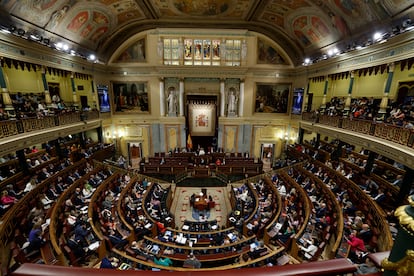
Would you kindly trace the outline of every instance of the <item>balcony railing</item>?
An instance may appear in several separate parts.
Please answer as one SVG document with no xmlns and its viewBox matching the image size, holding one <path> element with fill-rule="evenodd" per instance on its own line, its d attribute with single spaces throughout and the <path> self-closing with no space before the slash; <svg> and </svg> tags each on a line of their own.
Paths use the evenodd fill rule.
<svg viewBox="0 0 414 276">
<path fill-rule="evenodd" d="M 340 128 L 360 133 L 369 135 L 380 138 L 397 143 L 402 145 L 407 146 L 412 148 L 414 143 L 414 132 L 413 130 L 394 125 L 381 122 L 377 122 L 357 119 L 345 118 L 338 116 L 332 116 L 314 113 L 315 112 L 307 112 L 302 114 L 302 120 Z"/>
<path fill-rule="evenodd" d="M 80 122 L 82 121 L 99 119 L 99 111 L 94 111 L 82 112 L 73 112 L 63 113 L 58 115 L 54 115 L 46 116 L 39 118 L 27 118 L 16 120 L 0 121 L 0 139 L 24 133 L 46 129 Z"/>
</svg>

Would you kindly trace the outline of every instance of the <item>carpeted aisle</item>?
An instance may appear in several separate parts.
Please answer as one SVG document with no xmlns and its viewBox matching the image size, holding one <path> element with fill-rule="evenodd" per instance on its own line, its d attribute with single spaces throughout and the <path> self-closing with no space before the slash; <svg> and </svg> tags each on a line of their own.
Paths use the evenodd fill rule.
<svg viewBox="0 0 414 276">
<path fill-rule="evenodd" d="M 199 194 L 202 188 L 184 187 L 177 187 L 172 205 L 174 207 L 175 205 L 175 211 L 171 210 L 174 214 L 175 218 L 175 225 L 180 228 L 181 228 L 185 220 L 192 221 L 198 221 L 199 213 L 191 207 L 189 202 L 190 198 L 193 193 Z M 205 213 L 208 221 L 216 219 L 218 224 L 220 227 L 225 224 L 227 218 L 228 210 L 227 212 L 228 197 L 225 191 L 227 190 L 223 187 L 202 187 L 207 189 L 207 195 L 210 196 L 211 195 L 215 203 L 215 207 L 209 211 Z"/>
</svg>

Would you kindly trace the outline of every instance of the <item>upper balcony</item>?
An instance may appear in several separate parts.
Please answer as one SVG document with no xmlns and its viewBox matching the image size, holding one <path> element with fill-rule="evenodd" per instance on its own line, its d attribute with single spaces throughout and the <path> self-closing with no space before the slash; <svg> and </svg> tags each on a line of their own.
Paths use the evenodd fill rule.
<svg viewBox="0 0 414 276">
<path fill-rule="evenodd" d="M 73 134 L 97 128 L 101 126 L 101 122 L 98 111 L 74 111 L 51 116 L 45 116 L 41 118 L 26 118 L 18 120 L 14 120 L 0 121 L 0 156 L 4 156 L 12 152 L 23 149 L 35 144 L 41 144 L 50 141 Z"/>
<path fill-rule="evenodd" d="M 300 127 L 306 130 L 315 132 L 326 135 L 330 137 L 335 138 L 353 145 L 357 145 L 387 157 L 410 168 L 414 168 L 414 132 L 413 130 L 381 122 L 353 119 L 337 116 L 331 116 L 310 112 L 308 113 L 303 113 Z"/>
</svg>

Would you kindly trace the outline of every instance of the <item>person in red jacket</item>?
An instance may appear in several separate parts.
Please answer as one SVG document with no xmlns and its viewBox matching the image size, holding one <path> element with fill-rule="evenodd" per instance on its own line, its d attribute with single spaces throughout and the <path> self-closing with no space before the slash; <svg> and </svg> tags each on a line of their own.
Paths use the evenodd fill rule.
<svg viewBox="0 0 414 276">
<path fill-rule="evenodd" d="M 349 238 L 346 238 L 347 242 L 350 246 L 350 249 L 348 257 L 355 263 L 359 263 L 363 256 L 366 251 L 365 245 L 363 240 L 357 237 L 357 231 L 353 230 L 349 236 Z"/>
</svg>

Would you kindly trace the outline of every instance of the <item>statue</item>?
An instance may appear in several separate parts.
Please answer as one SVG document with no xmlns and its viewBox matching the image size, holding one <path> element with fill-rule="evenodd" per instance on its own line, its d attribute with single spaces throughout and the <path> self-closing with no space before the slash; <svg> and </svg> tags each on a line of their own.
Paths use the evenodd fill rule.
<svg viewBox="0 0 414 276">
<path fill-rule="evenodd" d="M 237 98 L 235 94 L 234 88 L 231 88 L 229 93 L 228 98 L 227 105 L 228 103 L 228 116 L 234 116 L 236 115 L 236 111 L 237 107 L 236 108 L 237 102 Z"/>
<path fill-rule="evenodd" d="M 173 90 L 170 90 L 169 94 L 167 98 L 168 110 L 168 114 L 176 114 L 177 110 L 176 111 L 177 104 L 177 100 Z"/>
</svg>

